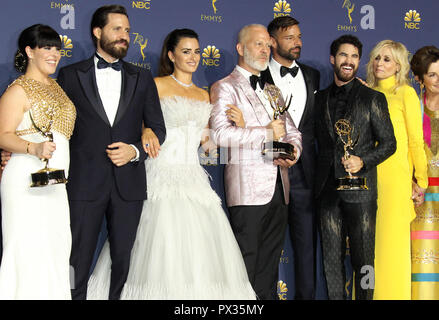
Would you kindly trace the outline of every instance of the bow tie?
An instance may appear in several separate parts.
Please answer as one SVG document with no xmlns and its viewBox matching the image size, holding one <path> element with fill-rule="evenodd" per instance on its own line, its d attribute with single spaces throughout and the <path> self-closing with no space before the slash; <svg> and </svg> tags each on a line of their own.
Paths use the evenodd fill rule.
<svg viewBox="0 0 439 320">
<path fill-rule="evenodd" d="M 257 83 L 259 83 L 260 88 L 263 89 L 264 89 L 265 81 L 259 76 L 254 75 L 250 76 L 250 83 L 253 89 L 256 90 Z"/>
<path fill-rule="evenodd" d="M 280 74 L 282 78 L 283 77 L 288 73 L 290 73 L 294 78 L 297 75 L 299 67 L 295 66 L 291 68 L 285 67 L 286 66 L 281 66 L 280 70 Z"/>
<path fill-rule="evenodd" d="M 120 60 L 116 61 L 118 62 L 110 63 L 108 62 L 103 59 L 103 58 L 96 54 L 97 59 L 98 57 L 97 68 L 100 69 L 104 69 L 110 67 L 113 69 L 117 71 L 120 71 L 122 68 L 122 61 Z"/>
</svg>

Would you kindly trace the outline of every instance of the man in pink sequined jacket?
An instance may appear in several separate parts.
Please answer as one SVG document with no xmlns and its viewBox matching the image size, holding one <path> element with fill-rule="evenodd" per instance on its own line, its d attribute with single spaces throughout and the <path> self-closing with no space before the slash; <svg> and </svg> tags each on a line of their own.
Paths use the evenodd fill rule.
<svg viewBox="0 0 439 320">
<path fill-rule="evenodd" d="M 270 37 L 265 27 L 261 25 L 247 25 L 239 32 L 237 46 L 238 64 L 231 74 L 217 82 L 211 87 L 211 100 L 213 108 L 210 120 L 211 135 L 214 142 L 227 152 L 227 163 L 225 169 L 225 187 L 227 204 L 230 214 L 231 225 L 243 255 L 250 281 L 259 299 L 275 299 L 279 261 L 284 241 L 285 231 L 287 224 L 287 205 L 289 201 L 289 191 L 288 168 L 295 164 L 301 153 L 301 135 L 287 111 L 278 120 L 273 120 L 273 110 L 263 89 L 265 85 L 259 73 L 267 68 L 270 54 Z M 295 147 L 295 160 L 264 160 L 261 152 L 263 143 L 274 139 L 289 143 Z M 237 106 L 241 111 L 245 123 L 244 127 L 237 126 L 226 114 L 230 105 Z"/>
</svg>

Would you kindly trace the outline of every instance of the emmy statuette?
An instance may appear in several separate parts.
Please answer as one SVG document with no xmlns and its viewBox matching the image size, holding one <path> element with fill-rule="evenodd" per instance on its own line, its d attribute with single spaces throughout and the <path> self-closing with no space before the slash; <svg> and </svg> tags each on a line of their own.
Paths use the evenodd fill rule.
<svg viewBox="0 0 439 320">
<path fill-rule="evenodd" d="M 49 159 L 44 159 L 45 167 L 40 170 L 36 172 L 31 174 L 32 180 L 31 187 L 42 187 L 50 185 L 59 184 L 63 184 L 67 183 L 67 179 L 65 177 L 65 173 L 63 169 L 59 169 L 49 168 Z M 30 113 L 30 117 L 33 125 L 44 137 L 48 138 L 50 142 L 53 142 L 53 133 L 50 131 L 53 121 L 51 116 L 48 127 L 43 126 L 40 128 L 36 125 L 31 114 Z"/>
<path fill-rule="evenodd" d="M 275 140 L 274 141 L 264 142 L 262 148 L 262 154 L 266 160 L 280 159 L 286 159 L 293 160 L 295 159 L 294 150 L 294 146 L 288 143 Z M 292 96 L 288 96 L 287 102 L 284 101 L 282 94 L 279 88 L 273 85 L 269 84 L 265 84 L 264 93 L 268 99 L 273 110 L 273 119 L 276 120 L 283 114 L 287 111 L 291 103 Z"/>
<path fill-rule="evenodd" d="M 344 119 L 340 119 L 334 125 L 336 133 L 337 133 L 343 143 L 344 147 L 344 159 L 346 160 L 350 158 L 350 155 L 348 149 L 352 150 L 357 143 L 359 138 L 358 135 L 354 143 L 352 139 L 353 128 L 348 120 Z M 366 178 L 354 176 L 348 171 L 348 175 L 344 177 L 338 179 L 338 185 L 337 190 L 367 190 L 368 188 L 366 184 Z M 342 139 L 346 135 L 346 140 Z"/>
</svg>

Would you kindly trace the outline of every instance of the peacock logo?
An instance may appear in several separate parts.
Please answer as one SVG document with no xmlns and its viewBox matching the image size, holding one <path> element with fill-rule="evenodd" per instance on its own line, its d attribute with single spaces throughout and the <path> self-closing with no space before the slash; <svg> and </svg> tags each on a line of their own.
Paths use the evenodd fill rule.
<svg viewBox="0 0 439 320">
<path fill-rule="evenodd" d="M 421 19 L 420 14 L 415 10 L 409 10 L 409 11 L 405 13 L 404 22 L 405 20 L 405 28 L 408 29 L 420 29 L 420 25 Z"/>
<path fill-rule="evenodd" d="M 275 18 L 281 16 L 285 16 L 290 15 L 290 14 L 292 10 L 290 4 L 285 0 L 280 0 L 274 4 L 274 8 L 273 9 Z"/>
<path fill-rule="evenodd" d="M 215 47 L 217 46 L 212 45 L 208 45 L 207 47 L 203 49 L 202 55 L 203 59 L 202 65 L 210 66 L 214 66 L 218 67 L 219 65 L 219 60 L 221 56 L 219 49 Z"/>
<path fill-rule="evenodd" d="M 60 35 L 61 43 L 62 43 L 61 56 L 64 57 L 68 57 L 68 58 L 72 57 L 73 42 L 72 41 L 68 36 L 64 35 Z"/>
<path fill-rule="evenodd" d="M 219 49 L 218 49 L 214 46 L 209 45 L 205 48 L 204 49 L 202 55 L 205 58 L 212 58 L 216 59 L 220 58 L 220 56 Z"/>
<path fill-rule="evenodd" d="M 281 280 L 279 280 L 277 286 L 278 288 L 278 292 L 279 300 L 287 300 L 287 295 L 288 289 L 286 283 Z"/>
<path fill-rule="evenodd" d="M 408 10 L 410 11 L 406 12 L 404 20 L 408 22 L 419 22 L 421 21 L 420 14 L 415 10 Z"/>
</svg>

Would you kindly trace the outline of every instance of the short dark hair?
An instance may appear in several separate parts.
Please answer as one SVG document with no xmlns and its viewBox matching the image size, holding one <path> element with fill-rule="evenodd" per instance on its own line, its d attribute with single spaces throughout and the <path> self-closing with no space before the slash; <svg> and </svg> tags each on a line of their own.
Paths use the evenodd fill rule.
<svg viewBox="0 0 439 320">
<path fill-rule="evenodd" d="M 343 35 L 338 38 L 332 42 L 330 49 L 330 54 L 335 57 L 339 49 L 342 44 L 350 44 L 354 46 L 358 49 L 359 57 L 360 59 L 362 55 L 362 46 L 363 46 L 360 40 L 355 36 L 347 34 L 348 35 Z"/>
<path fill-rule="evenodd" d="M 268 33 L 273 37 L 275 36 L 276 32 L 280 29 L 284 30 L 292 26 L 300 24 L 299 23 L 299 21 L 294 18 L 290 16 L 282 16 L 274 19 L 270 22 L 267 28 Z"/>
<path fill-rule="evenodd" d="M 103 28 L 107 25 L 108 21 L 108 15 L 111 13 L 122 14 L 128 17 L 127 11 L 126 11 L 125 7 L 124 7 L 120 5 L 107 5 L 99 8 L 93 14 L 90 26 L 90 30 L 92 39 L 96 47 L 97 45 L 97 39 L 94 35 L 93 33 L 93 29 L 97 27 L 102 28 Z"/>
<path fill-rule="evenodd" d="M 35 24 L 23 30 L 20 35 L 18 41 L 18 49 L 15 55 L 14 61 L 15 69 L 19 72 L 25 72 L 28 64 L 28 58 L 25 49 L 28 45 L 32 49 L 38 48 L 49 47 L 56 47 L 59 49 L 61 48 L 62 44 L 60 36 L 54 29 L 47 25 L 39 24 Z"/>
<path fill-rule="evenodd" d="M 428 69 L 432 63 L 439 61 L 439 49 L 432 45 L 428 46 L 425 46 L 417 50 L 413 56 L 410 63 L 411 69 L 414 75 L 418 77 L 422 82 L 424 79 L 424 75 L 428 73 Z"/>
<path fill-rule="evenodd" d="M 174 70 L 174 66 L 171 60 L 169 59 L 168 54 L 169 51 L 174 52 L 174 51 L 181 39 L 186 38 L 193 38 L 198 40 L 198 34 L 194 31 L 190 29 L 175 29 L 167 35 L 164 41 L 160 57 L 159 70 L 159 76 L 166 76 L 172 74 Z"/>
</svg>

